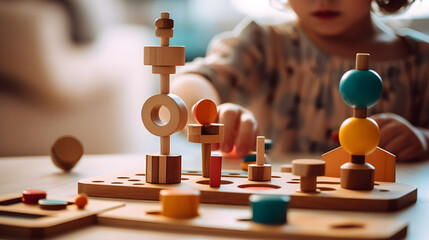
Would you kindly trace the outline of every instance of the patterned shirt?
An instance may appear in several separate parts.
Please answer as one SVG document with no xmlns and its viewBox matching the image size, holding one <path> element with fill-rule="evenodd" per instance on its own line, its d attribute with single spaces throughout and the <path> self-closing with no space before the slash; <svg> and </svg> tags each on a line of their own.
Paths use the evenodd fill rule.
<svg viewBox="0 0 429 240">
<path fill-rule="evenodd" d="M 217 89 L 223 102 L 232 102 L 244 106 L 253 112 L 258 121 L 260 133 L 273 140 L 273 152 L 324 152 L 335 148 L 339 144 L 331 140 L 331 134 L 339 129 L 343 121 L 352 115 L 352 109 L 342 101 L 339 91 L 339 81 L 345 72 L 355 67 L 354 60 L 346 59 L 324 52 L 316 47 L 305 35 L 295 23 L 289 22 L 278 25 L 262 26 L 250 21 L 244 21 L 231 32 L 221 34 L 214 38 L 210 44 L 205 58 L 198 58 L 184 68 L 186 72 L 201 74 L 211 81 Z M 395 113 L 405 118 L 415 126 L 429 128 L 429 43 L 407 33 L 401 35 L 412 47 L 412 54 L 406 58 L 389 61 L 370 61 L 370 68 L 379 73 L 383 80 L 383 93 L 379 102 L 368 110 L 368 115 L 383 112 Z"/>
</svg>

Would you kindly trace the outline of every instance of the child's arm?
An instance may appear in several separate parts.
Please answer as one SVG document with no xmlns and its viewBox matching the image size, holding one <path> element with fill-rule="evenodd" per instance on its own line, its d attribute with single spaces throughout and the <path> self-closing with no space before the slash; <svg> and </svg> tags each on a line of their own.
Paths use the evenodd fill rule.
<svg viewBox="0 0 429 240">
<path fill-rule="evenodd" d="M 380 128 L 380 139 L 379 146 L 388 151 L 396 155 L 398 160 L 402 161 L 406 161 L 427 158 L 429 157 L 429 150 L 428 146 L 429 140 L 429 129 L 419 128 L 414 126 L 405 119 L 395 114 L 389 113 L 382 113 L 371 116 L 378 124 Z"/>
<path fill-rule="evenodd" d="M 245 108 L 236 104 L 228 103 L 219 105 L 220 101 L 219 94 L 211 83 L 201 75 L 195 74 L 183 74 L 178 76 L 172 81 L 171 92 L 182 98 L 188 109 L 188 122 L 194 122 L 191 109 L 196 102 L 203 98 L 210 99 L 218 105 L 218 122 L 224 124 L 225 126 L 224 142 L 219 146 L 219 144 L 214 144 L 213 149 L 220 149 L 225 152 L 230 152 L 235 144 L 236 148 L 236 151 L 239 156 L 245 156 L 255 145 L 257 130 L 257 123 L 255 118 L 251 112 Z"/>
</svg>

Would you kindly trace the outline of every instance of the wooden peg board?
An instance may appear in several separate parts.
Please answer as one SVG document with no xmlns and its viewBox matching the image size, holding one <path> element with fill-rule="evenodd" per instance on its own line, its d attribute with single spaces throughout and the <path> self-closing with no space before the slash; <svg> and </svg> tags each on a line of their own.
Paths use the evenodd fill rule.
<svg viewBox="0 0 429 240">
<path fill-rule="evenodd" d="M 164 231 L 176 231 L 209 234 L 219 234 L 230 237 L 234 236 L 267 239 L 273 238 L 278 239 L 370 239 L 404 239 L 407 232 L 407 226 L 405 222 L 394 219 L 382 218 L 372 215 L 370 217 L 354 216 L 350 216 L 342 214 L 310 211 L 297 209 L 288 209 L 287 224 L 281 225 L 268 225 L 260 224 L 250 221 L 251 215 L 250 207 L 219 208 L 219 206 L 201 205 L 199 209 L 199 216 L 188 219 L 178 219 L 170 218 L 160 215 L 160 203 L 144 203 L 129 203 L 124 207 L 105 212 L 98 215 L 98 223 L 107 225 L 142 228 Z"/>
<path fill-rule="evenodd" d="M 287 195 L 291 196 L 290 207 L 303 208 L 341 210 L 384 212 L 397 211 L 416 202 L 417 198 L 417 191 L 416 187 L 398 183 L 377 182 L 373 191 L 354 191 L 340 188 L 340 179 L 331 177 L 317 177 L 317 188 L 321 191 L 317 193 L 307 193 L 297 192 L 300 183 L 299 177 L 295 176 L 290 173 L 273 173 L 271 181 L 249 181 L 244 173 L 223 173 L 220 188 L 210 188 L 208 178 L 203 178 L 199 172 L 182 172 L 182 181 L 178 184 L 154 184 L 146 183 L 144 171 L 141 171 L 130 171 L 108 176 L 102 176 L 79 180 L 78 185 L 78 193 L 85 193 L 89 196 L 132 199 L 153 200 L 159 200 L 159 191 L 166 188 L 194 188 L 201 191 L 201 202 L 208 203 L 238 205 L 249 205 L 249 196 L 256 193 L 261 194 Z"/>
<path fill-rule="evenodd" d="M 108 201 L 103 201 L 90 199 L 87 206 L 81 210 L 74 205 L 68 205 L 66 209 L 62 210 L 44 210 L 39 208 L 38 205 L 28 205 L 21 202 L 22 194 L 10 194 L 5 196 L 0 196 L 0 236 L 26 237 L 44 237 L 53 235 L 59 233 L 95 223 L 96 218 L 96 214 L 105 211 L 119 207 L 124 206 L 124 203 Z M 58 199 L 56 198 L 52 198 L 48 195 L 48 199 Z"/>
</svg>

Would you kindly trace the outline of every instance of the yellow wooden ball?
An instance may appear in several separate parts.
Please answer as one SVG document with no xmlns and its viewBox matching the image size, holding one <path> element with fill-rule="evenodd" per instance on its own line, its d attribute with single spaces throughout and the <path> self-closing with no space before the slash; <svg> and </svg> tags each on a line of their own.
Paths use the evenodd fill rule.
<svg viewBox="0 0 429 240">
<path fill-rule="evenodd" d="M 380 132 L 379 128 L 377 124 L 373 119 L 369 118 L 358 118 L 352 117 L 345 120 L 342 124 L 339 131 L 339 140 L 341 145 L 349 154 L 354 155 L 367 155 L 371 153 L 375 150 L 378 145 L 380 136 Z"/>
</svg>

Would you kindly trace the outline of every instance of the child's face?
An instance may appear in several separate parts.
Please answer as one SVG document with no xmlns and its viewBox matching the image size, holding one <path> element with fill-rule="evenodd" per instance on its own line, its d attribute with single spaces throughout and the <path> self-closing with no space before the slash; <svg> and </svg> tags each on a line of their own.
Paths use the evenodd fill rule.
<svg viewBox="0 0 429 240">
<path fill-rule="evenodd" d="M 334 36 L 343 34 L 356 28 L 362 26 L 366 26 L 370 18 L 371 2 L 373 0 L 289 0 L 290 5 L 297 15 L 299 23 L 307 30 L 322 36 Z"/>
</svg>

